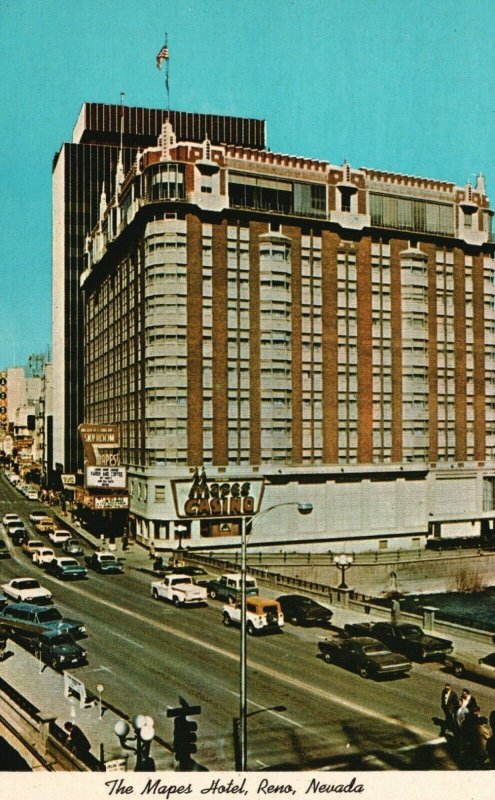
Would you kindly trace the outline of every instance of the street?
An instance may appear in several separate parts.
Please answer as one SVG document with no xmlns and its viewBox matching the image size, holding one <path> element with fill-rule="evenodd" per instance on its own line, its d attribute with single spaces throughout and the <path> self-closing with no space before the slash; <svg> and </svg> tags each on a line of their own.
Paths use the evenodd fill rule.
<svg viewBox="0 0 495 800">
<path fill-rule="evenodd" d="M 203 709 L 198 719 L 198 762 L 218 771 L 235 768 L 233 729 L 238 713 L 239 657 L 239 630 L 222 626 L 221 602 L 210 600 L 207 607 L 179 609 L 150 597 L 151 574 L 132 566 L 132 553 L 124 554 L 124 575 L 103 576 L 91 571 L 86 581 L 64 583 L 43 573 L 8 541 L 13 557 L 0 564 L 1 583 L 20 576 L 33 576 L 53 592 L 54 602 L 64 615 L 84 622 L 89 633 L 83 644 L 88 652 L 88 665 L 77 669 L 77 675 L 95 695 L 97 684 L 103 684 L 103 700 L 132 716 L 139 713 L 153 715 L 157 735 L 170 744 L 173 724 L 166 716 L 167 706 L 176 706 L 179 694 Z M 248 638 L 248 764 L 250 769 L 294 770 L 353 765 L 354 769 L 436 769 L 455 768 L 438 737 L 440 729 L 431 719 L 441 715 L 439 701 L 441 688 L 448 678 L 438 663 L 415 664 L 409 677 L 381 682 L 370 681 L 317 658 L 317 640 L 328 635 L 323 628 L 304 629 L 286 624 L 284 633 Z M 0 483 L 0 517 L 13 510 L 26 520 L 37 504 L 23 500 L 2 476 Z M 485 715 L 495 708 L 495 690 L 476 684 L 472 688 Z M 44 676 L 39 674 L 40 692 Z"/>
</svg>

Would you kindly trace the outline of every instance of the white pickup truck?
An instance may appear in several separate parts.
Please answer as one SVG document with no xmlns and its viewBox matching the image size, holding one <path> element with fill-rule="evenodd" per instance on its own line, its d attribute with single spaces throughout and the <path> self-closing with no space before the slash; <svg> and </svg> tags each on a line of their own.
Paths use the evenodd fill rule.
<svg viewBox="0 0 495 800">
<path fill-rule="evenodd" d="M 188 575 L 176 574 L 165 575 L 163 580 L 151 583 L 151 594 L 154 599 L 165 599 L 173 603 L 177 607 L 182 607 L 180 606 L 206 603 L 207 599 L 207 592 L 205 587 L 196 585 Z"/>
</svg>

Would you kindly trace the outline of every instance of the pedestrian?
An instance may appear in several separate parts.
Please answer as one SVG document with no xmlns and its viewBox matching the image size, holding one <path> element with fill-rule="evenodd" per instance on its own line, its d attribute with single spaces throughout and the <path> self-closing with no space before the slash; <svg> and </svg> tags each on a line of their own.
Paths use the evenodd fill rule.
<svg viewBox="0 0 495 800">
<path fill-rule="evenodd" d="M 495 709 L 489 714 L 489 726 L 491 730 L 491 734 L 490 738 L 486 741 L 486 751 L 489 762 L 492 769 L 495 768 Z"/>
<path fill-rule="evenodd" d="M 153 541 L 150 546 L 149 557 L 151 560 L 155 559 L 155 554 L 156 556 L 155 550 L 155 546 Z"/>
<path fill-rule="evenodd" d="M 8 637 L 7 633 L 7 629 L 1 625 L 0 630 L 0 660 L 3 661 L 5 657 L 5 652 L 7 644 Z"/>
<path fill-rule="evenodd" d="M 468 688 L 463 688 L 459 701 L 459 705 L 456 714 L 456 718 L 459 729 L 461 729 L 468 713 L 472 711 L 474 707 L 478 705 L 476 700 Z"/>
<path fill-rule="evenodd" d="M 459 698 L 456 692 L 452 688 L 450 684 L 446 683 L 441 693 L 441 708 L 445 715 L 444 732 L 449 729 L 452 733 L 456 733 L 456 714 L 459 707 Z"/>
<path fill-rule="evenodd" d="M 128 544 L 129 540 L 128 539 L 128 535 L 125 531 L 122 537 L 122 547 L 125 552 L 128 548 Z"/>
<path fill-rule="evenodd" d="M 66 741 L 67 746 L 76 756 L 82 760 L 89 755 L 91 749 L 91 745 L 88 739 L 81 729 L 72 722 L 69 721 L 65 723 L 64 727 L 67 732 Z"/>
<path fill-rule="evenodd" d="M 391 603 L 391 625 L 398 625 L 400 621 L 400 604 L 397 599 L 393 599 Z"/>
<path fill-rule="evenodd" d="M 153 566 L 154 571 L 160 572 L 164 570 L 163 564 L 163 560 L 162 556 L 159 556 L 155 558 Z"/>
<path fill-rule="evenodd" d="M 463 753 L 468 767 L 475 768 L 482 767 L 487 757 L 487 742 L 490 737 L 490 731 L 488 727 L 488 721 L 486 717 L 480 716 L 480 707 L 475 704 L 465 717 L 462 726 Z"/>
</svg>

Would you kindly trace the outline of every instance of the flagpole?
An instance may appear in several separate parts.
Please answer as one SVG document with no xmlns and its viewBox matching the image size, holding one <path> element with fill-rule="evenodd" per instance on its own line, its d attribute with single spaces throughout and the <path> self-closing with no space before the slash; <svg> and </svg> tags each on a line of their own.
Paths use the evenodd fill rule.
<svg viewBox="0 0 495 800">
<path fill-rule="evenodd" d="M 167 95 L 167 117 L 169 120 L 170 112 L 170 99 L 169 76 L 169 63 L 170 59 L 167 56 L 166 63 L 166 70 L 165 83 Z M 168 34 L 166 31 L 165 36 L 165 46 L 168 51 Z"/>
</svg>

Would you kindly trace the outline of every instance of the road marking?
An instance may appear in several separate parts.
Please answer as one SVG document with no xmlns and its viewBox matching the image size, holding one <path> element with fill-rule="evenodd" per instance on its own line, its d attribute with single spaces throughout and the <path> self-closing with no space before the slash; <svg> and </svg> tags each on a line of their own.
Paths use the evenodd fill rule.
<svg viewBox="0 0 495 800">
<path fill-rule="evenodd" d="M 110 668 L 103 666 L 98 667 L 100 668 L 94 668 L 86 671 L 89 672 L 99 672 L 103 671 L 108 673 L 112 673 L 112 671 Z"/>
<path fill-rule="evenodd" d="M 256 763 L 257 763 L 261 766 L 265 768 L 269 766 L 264 762 L 258 759 L 256 759 Z"/>
<path fill-rule="evenodd" d="M 307 692 L 317 698 L 332 702 L 350 711 L 387 724 L 426 740 L 431 734 L 431 730 L 408 723 L 397 717 L 393 717 L 365 707 L 358 703 L 345 699 L 339 694 L 335 694 L 311 684 L 290 676 L 256 661 L 248 659 L 247 665 L 270 678 L 271 680 L 275 679 L 293 688 Z M 170 625 L 153 620 L 138 612 L 123 608 L 115 603 L 93 595 L 79 587 L 74 586 L 73 591 L 90 600 L 98 603 L 126 615 L 149 626 L 187 642 L 235 662 L 239 661 L 239 655 L 216 645 L 200 640 L 193 636 L 175 628 Z"/>
<path fill-rule="evenodd" d="M 141 649 L 145 649 L 144 645 L 139 644 L 133 640 L 121 634 L 117 633 L 114 631 L 108 630 L 107 632 L 124 640 L 136 647 Z"/>
<path fill-rule="evenodd" d="M 441 736 L 434 739 L 424 742 L 420 744 L 407 745 L 397 749 L 397 752 L 403 752 L 410 751 L 416 749 L 420 747 L 429 746 L 436 746 L 440 744 L 444 744 L 446 741 L 446 737 Z"/>
</svg>

